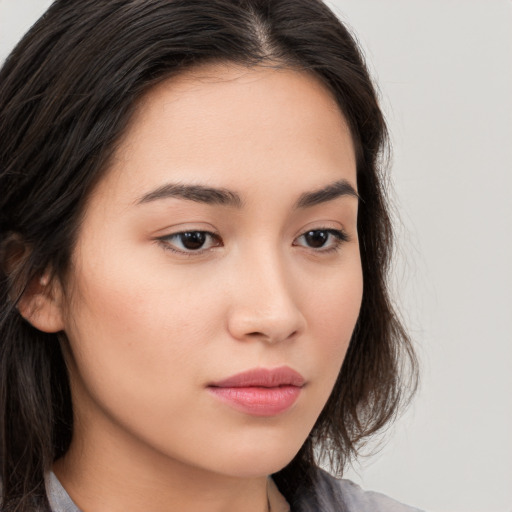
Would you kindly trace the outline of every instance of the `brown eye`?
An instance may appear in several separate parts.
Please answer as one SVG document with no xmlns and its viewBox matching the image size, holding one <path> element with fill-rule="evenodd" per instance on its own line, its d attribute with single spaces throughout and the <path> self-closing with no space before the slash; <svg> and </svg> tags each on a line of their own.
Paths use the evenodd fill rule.
<svg viewBox="0 0 512 512">
<path fill-rule="evenodd" d="M 311 230 L 306 232 L 296 239 L 294 244 L 313 249 L 319 249 L 319 252 L 325 252 L 338 249 L 344 241 L 348 241 L 348 236 L 342 230 L 328 229 L 317 229 L 315 230 Z"/>
<path fill-rule="evenodd" d="M 160 238 L 160 242 L 164 244 L 165 247 L 174 252 L 188 253 L 199 252 L 222 245 L 220 237 L 214 233 L 203 231 L 189 231 L 185 232 L 176 233 Z"/>
<path fill-rule="evenodd" d="M 304 239 L 309 246 L 315 248 L 319 248 L 324 246 L 328 240 L 330 235 L 331 234 L 326 231 L 313 230 L 315 231 L 310 231 L 304 234 Z"/>
<path fill-rule="evenodd" d="M 178 235 L 182 245 L 185 249 L 192 250 L 197 250 L 202 248 L 206 241 L 207 237 L 205 232 L 194 231 L 196 232 L 188 232 L 182 233 Z"/>
</svg>

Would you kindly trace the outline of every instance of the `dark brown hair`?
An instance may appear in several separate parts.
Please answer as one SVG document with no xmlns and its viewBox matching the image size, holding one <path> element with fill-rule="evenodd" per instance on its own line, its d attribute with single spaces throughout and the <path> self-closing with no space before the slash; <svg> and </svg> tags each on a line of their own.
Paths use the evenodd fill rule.
<svg viewBox="0 0 512 512">
<path fill-rule="evenodd" d="M 58 277 L 65 275 L 87 196 L 101 177 L 141 95 L 158 82 L 198 64 L 209 62 L 232 62 L 246 66 L 271 65 L 307 70 L 328 86 L 348 122 L 356 148 L 358 192 L 361 197 L 358 222 L 364 283 L 362 307 L 343 366 L 333 391 L 312 432 L 293 461 L 273 477 L 293 508 L 298 482 L 306 488 L 314 483 L 317 455 L 327 452 L 338 474 L 369 436 L 381 430 L 394 416 L 416 385 L 416 360 L 409 340 L 391 305 L 386 283 L 392 247 L 392 233 L 381 162 L 387 139 L 385 124 L 371 80 L 355 40 L 333 13 L 320 0 L 57 0 L 14 49 L 0 72 L 0 451 L 4 510 L 32 511 L 48 509 L 43 478 L 55 460 L 66 452 L 72 435 L 73 417 L 69 383 L 58 335 L 41 333 L 23 320 L 15 306 L 30 282 L 48 268 Z"/>
</svg>

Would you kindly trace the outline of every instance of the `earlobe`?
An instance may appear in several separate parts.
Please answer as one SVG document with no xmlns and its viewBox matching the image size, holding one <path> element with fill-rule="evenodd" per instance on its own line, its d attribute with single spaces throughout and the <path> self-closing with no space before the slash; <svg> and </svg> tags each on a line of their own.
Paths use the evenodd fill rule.
<svg viewBox="0 0 512 512">
<path fill-rule="evenodd" d="M 62 309 L 62 290 L 60 284 L 57 279 L 50 279 L 49 272 L 45 272 L 41 277 L 32 279 L 20 300 L 17 307 L 22 317 L 38 330 L 49 333 L 61 332 L 64 328 Z"/>
<path fill-rule="evenodd" d="M 16 303 L 16 307 L 23 318 L 36 328 L 44 332 L 53 333 L 62 331 L 64 327 L 62 308 L 63 302 L 63 296 L 62 287 L 57 277 L 52 275 L 51 265 L 42 273 L 32 278 L 25 287 L 26 277 L 30 270 L 26 267 L 32 250 L 20 234 L 11 231 L 0 243 L 0 270 L 7 278 L 10 300 Z"/>
</svg>

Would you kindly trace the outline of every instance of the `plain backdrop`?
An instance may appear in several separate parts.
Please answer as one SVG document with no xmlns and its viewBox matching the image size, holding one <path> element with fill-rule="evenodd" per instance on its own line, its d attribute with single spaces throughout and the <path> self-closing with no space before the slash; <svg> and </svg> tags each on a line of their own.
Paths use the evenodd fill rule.
<svg viewBox="0 0 512 512">
<path fill-rule="evenodd" d="M 379 88 L 394 144 L 392 171 L 397 208 L 401 220 L 398 225 L 399 245 L 395 268 L 395 295 L 417 346 L 422 366 L 422 385 L 413 405 L 388 434 L 388 442 L 375 456 L 364 459 L 346 475 L 364 486 L 433 512 L 512 512 L 512 145 L 512 2 L 508 0 L 334 0 L 327 2 L 358 37 Z M 0 62 L 21 36 L 51 3 L 47 0 L 0 0 Z"/>
</svg>

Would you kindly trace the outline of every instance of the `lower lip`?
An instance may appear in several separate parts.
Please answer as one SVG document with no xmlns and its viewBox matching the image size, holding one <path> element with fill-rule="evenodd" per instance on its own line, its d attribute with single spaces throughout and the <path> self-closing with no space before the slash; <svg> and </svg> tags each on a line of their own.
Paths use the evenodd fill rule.
<svg viewBox="0 0 512 512">
<path fill-rule="evenodd" d="M 208 390 L 218 398 L 235 409 L 254 416 L 273 416 L 282 413 L 290 408 L 297 400 L 301 391 L 300 387 L 290 385 L 270 388 L 258 387 L 209 387 Z"/>
</svg>

